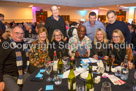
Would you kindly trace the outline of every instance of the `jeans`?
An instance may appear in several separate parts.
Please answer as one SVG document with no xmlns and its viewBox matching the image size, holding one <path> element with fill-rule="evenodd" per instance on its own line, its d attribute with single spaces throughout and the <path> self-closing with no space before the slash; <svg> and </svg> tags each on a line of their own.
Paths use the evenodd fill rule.
<svg viewBox="0 0 136 91">
<path fill-rule="evenodd" d="M 4 91 L 21 91 L 21 87 L 17 84 L 17 77 L 16 77 L 9 75 L 3 75 L 3 79 L 5 83 L 5 87 Z M 31 75 L 27 73 L 25 75 L 24 73 L 23 79 L 23 83 L 24 81 L 23 85 L 24 84 L 26 80 L 26 79 Z"/>
</svg>

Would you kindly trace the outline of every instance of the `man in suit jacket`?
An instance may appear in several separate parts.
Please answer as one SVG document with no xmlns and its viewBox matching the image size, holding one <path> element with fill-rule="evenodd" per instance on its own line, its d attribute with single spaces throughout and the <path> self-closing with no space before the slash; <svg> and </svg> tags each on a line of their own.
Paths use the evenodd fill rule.
<svg viewBox="0 0 136 91">
<path fill-rule="evenodd" d="M 5 27 L 3 23 L 2 22 L 4 19 L 4 15 L 0 13 L 0 31 L 1 29 L 3 34 L 5 31 Z"/>
</svg>

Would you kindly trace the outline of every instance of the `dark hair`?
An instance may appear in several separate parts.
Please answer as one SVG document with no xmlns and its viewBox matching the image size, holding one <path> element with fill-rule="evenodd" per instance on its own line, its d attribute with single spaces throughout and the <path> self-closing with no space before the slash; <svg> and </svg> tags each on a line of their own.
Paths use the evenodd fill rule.
<svg viewBox="0 0 136 91">
<path fill-rule="evenodd" d="M 0 13 L 0 17 L 4 17 L 4 15 Z"/>
<path fill-rule="evenodd" d="M 79 23 L 75 22 L 73 22 L 69 25 L 72 26 L 72 25 L 75 26 Z"/>
<path fill-rule="evenodd" d="M 109 10 L 106 15 L 108 16 L 110 13 L 114 13 L 114 15 L 117 15 L 115 11 L 113 10 Z"/>
<path fill-rule="evenodd" d="M 91 16 L 96 16 L 96 13 L 94 12 L 90 12 L 89 14 L 89 18 Z"/>
<path fill-rule="evenodd" d="M 82 27 L 83 28 L 86 30 L 86 27 L 84 25 L 80 25 L 77 29 L 78 33 Z"/>
</svg>

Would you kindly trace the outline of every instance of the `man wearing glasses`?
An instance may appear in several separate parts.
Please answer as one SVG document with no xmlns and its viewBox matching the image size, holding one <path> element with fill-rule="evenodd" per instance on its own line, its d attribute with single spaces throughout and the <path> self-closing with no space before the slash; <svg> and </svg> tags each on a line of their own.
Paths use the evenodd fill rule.
<svg viewBox="0 0 136 91">
<path fill-rule="evenodd" d="M 0 61 L 0 91 L 20 91 L 22 86 L 23 86 L 23 84 L 26 79 L 29 75 L 27 72 L 27 71 L 29 64 L 28 51 L 27 47 L 24 43 L 23 40 L 24 36 L 24 32 L 21 27 L 17 26 L 11 31 L 11 38 L 6 40 L 3 40 L 0 44 L 0 50 L 1 48 L 0 54 L 0 58 L 1 56 Z"/>
</svg>

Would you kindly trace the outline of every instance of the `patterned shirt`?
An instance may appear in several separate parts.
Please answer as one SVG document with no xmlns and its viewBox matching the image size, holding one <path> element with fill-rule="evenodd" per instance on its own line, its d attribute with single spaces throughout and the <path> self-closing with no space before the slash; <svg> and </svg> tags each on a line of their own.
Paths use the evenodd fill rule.
<svg viewBox="0 0 136 91">
<path fill-rule="evenodd" d="M 48 55 L 48 43 L 42 44 L 41 45 L 39 41 L 34 41 L 32 45 L 32 48 L 30 49 L 29 56 L 30 62 L 32 65 L 37 67 L 38 68 L 42 67 L 43 65 L 44 67 L 44 62 Z"/>
<path fill-rule="evenodd" d="M 78 35 L 76 35 L 72 37 L 69 39 L 69 55 L 72 56 L 72 52 L 74 51 L 75 53 L 78 49 L 78 47 L 84 46 L 88 53 L 88 56 L 90 56 L 91 40 L 86 36 L 84 37 L 82 41 L 79 40 Z"/>
</svg>

